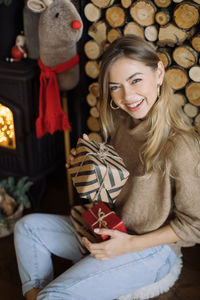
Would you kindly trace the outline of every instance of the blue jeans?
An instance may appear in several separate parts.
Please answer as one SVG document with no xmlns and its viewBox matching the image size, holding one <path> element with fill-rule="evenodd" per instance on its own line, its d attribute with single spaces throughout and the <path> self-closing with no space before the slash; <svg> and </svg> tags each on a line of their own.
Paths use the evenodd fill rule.
<svg viewBox="0 0 200 300">
<path fill-rule="evenodd" d="M 74 230 L 68 217 L 49 214 L 37 214 L 28 215 L 19 220 L 15 226 L 15 246 L 20 276 L 22 283 L 23 294 L 33 288 L 42 288 L 42 291 L 37 295 L 37 300 L 111 300 L 120 296 L 131 293 L 136 290 L 160 280 L 168 274 L 173 266 L 177 257 L 173 250 L 167 245 L 158 246 L 138 252 L 129 253 L 109 260 L 103 261 L 98 260 L 89 255 L 83 258 L 80 252 L 76 238 L 74 234 Z M 74 265 L 55 279 L 53 279 L 53 270 L 51 254 L 74 261 Z"/>
</svg>

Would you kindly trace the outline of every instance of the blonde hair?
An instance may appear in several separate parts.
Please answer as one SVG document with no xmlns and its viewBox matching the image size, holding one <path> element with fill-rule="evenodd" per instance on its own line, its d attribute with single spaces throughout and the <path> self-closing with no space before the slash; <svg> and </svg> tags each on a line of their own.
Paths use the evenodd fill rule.
<svg viewBox="0 0 200 300">
<path fill-rule="evenodd" d="M 190 119 L 185 114 L 182 109 L 173 98 L 173 92 L 164 77 L 160 95 L 147 116 L 149 128 L 147 139 L 141 150 L 140 156 L 145 166 L 145 173 L 148 174 L 153 170 L 158 168 L 164 170 L 164 162 L 160 155 L 167 152 L 166 144 L 177 132 L 184 132 L 189 134 L 194 137 L 200 145 L 200 139 L 199 135 L 191 123 Z M 156 70 L 158 65 L 159 59 L 154 48 L 148 43 L 140 37 L 133 35 L 128 35 L 116 40 L 108 47 L 103 56 L 99 78 L 100 90 L 100 114 L 104 136 L 106 140 L 114 131 L 114 116 L 117 114 L 124 114 L 118 110 L 111 110 L 110 103 L 111 98 L 109 92 L 109 72 L 111 67 L 115 61 L 123 57 L 124 57 L 139 61 L 152 68 L 152 70 Z"/>
</svg>

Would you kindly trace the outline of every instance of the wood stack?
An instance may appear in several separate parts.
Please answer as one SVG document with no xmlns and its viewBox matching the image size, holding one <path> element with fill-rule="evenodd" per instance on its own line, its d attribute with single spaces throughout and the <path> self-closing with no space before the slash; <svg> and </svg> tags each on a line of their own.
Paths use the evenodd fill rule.
<svg viewBox="0 0 200 300">
<path fill-rule="evenodd" d="M 89 93 L 88 93 L 86 98 L 87 102 L 90 107 L 90 115 L 87 121 L 87 125 L 90 131 L 91 131 L 88 136 L 92 140 L 94 140 L 98 142 L 102 142 L 102 138 L 99 132 L 100 132 L 100 128 L 99 109 L 99 83 L 96 81 L 89 85 L 88 90 Z"/>
<path fill-rule="evenodd" d="M 99 69 L 103 52 L 109 44 L 122 35 L 133 34 L 137 35 L 145 39 L 151 43 L 156 47 L 158 56 L 163 62 L 166 69 L 166 75 L 170 84 L 175 92 L 175 100 L 182 106 L 184 111 L 194 122 L 198 126 L 200 131 L 200 115 L 199 111 L 200 103 L 200 60 L 199 56 L 200 48 L 200 31 L 199 27 L 200 13 L 200 0 L 185 1 L 181 0 L 138 0 L 134 1 L 130 0 L 90 0 L 86 5 L 84 10 L 85 16 L 91 24 L 87 32 L 90 39 L 86 43 L 84 49 L 86 55 L 88 59 L 85 65 L 85 73 L 94 81 L 88 88 L 87 102 L 90 108 L 90 116 L 87 121 L 87 126 L 91 132 L 89 137 L 101 141 L 98 105 L 99 101 L 99 92 L 98 81 Z"/>
</svg>

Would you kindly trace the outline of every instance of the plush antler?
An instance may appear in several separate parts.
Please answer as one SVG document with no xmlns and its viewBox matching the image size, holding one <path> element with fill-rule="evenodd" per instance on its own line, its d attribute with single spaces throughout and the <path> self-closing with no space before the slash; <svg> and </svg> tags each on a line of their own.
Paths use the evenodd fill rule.
<svg viewBox="0 0 200 300">
<path fill-rule="evenodd" d="M 43 0 L 43 1 L 46 5 L 47 7 L 50 6 L 51 3 L 53 3 L 53 0 Z"/>
<path fill-rule="evenodd" d="M 27 5 L 29 8 L 30 9 L 35 12 L 40 13 L 42 12 L 49 6 L 53 3 L 53 0 L 28 0 Z"/>
</svg>

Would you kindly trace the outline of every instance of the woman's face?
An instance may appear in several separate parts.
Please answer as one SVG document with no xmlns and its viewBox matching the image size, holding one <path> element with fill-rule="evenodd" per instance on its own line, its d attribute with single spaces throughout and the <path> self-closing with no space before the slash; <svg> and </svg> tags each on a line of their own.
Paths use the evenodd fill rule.
<svg viewBox="0 0 200 300">
<path fill-rule="evenodd" d="M 155 70 L 145 65 L 141 62 L 128 58 L 123 57 L 117 60 L 111 67 L 109 74 L 109 86 L 111 98 L 112 98 L 116 105 L 133 117 L 135 119 L 140 119 L 144 118 L 148 113 L 155 102 L 157 98 L 157 91 L 158 85 L 161 85 L 163 80 L 164 74 L 164 67 L 161 61 L 158 64 L 158 68 Z"/>
</svg>

